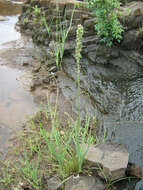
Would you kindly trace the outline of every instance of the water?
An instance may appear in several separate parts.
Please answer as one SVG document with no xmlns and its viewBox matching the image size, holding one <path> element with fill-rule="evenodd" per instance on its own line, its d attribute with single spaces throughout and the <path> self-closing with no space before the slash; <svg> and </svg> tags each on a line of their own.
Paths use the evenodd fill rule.
<svg viewBox="0 0 143 190">
<path fill-rule="evenodd" d="M 5 18 L 9 20 L 4 21 L 0 21 L 0 44 L 1 44 L 15 40 L 19 39 L 20 37 L 20 33 L 15 30 L 15 23 L 17 22 L 18 18 L 18 16 L 8 16 Z"/>
<path fill-rule="evenodd" d="M 4 1 L 3 5 L 0 1 L 0 15 L 1 15 L 5 16 L 6 20 L 4 21 L 0 21 L 0 52 L 1 50 L 0 59 L 0 149 L 4 154 L 4 156 L 8 149 L 9 139 L 10 139 L 12 134 L 21 124 L 23 122 L 27 119 L 28 119 L 30 115 L 34 114 L 37 110 L 37 106 L 34 102 L 34 98 L 30 93 L 29 91 L 25 90 L 23 83 L 27 80 L 26 75 L 23 71 L 18 71 L 20 70 L 10 68 L 6 66 L 2 66 L 4 63 L 5 59 L 5 63 L 12 62 L 14 61 L 8 56 L 17 57 L 17 61 L 18 60 L 23 57 L 18 52 L 19 50 L 17 49 L 17 54 L 14 54 L 16 53 L 12 51 L 15 47 L 16 46 L 10 46 L 10 48 L 8 46 L 9 43 L 14 44 L 18 44 L 14 41 L 20 39 L 20 33 L 16 31 L 15 26 L 16 23 L 18 19 L 18 15 L 16 14 L 20 13 L 20 11 L 21 7 L 19 5 L 11 4 L 10 2 Z M 9 48 L 6 52 L 5 49 Z M 14 43 L 10 43 L 12 40 Z"/>
<path fill-rule="evenodd" d="M 118 120 L 112 118 L 112 120 L 110 117 L 104 118 L 103 130 L 102 131 L 106 130 L 108 135 L 108 139 L 121 143 L 126 145 L 129 151 L 129 162 L 134 163 L 140 166 L 142 170 L 142 174 L 143 172 L 143 120 L 143 80 L 142 73 L 138 73 L 138 77 L 132 79 L 132 80 L 120 82 L 122 83 L 117 87 L 121 86 L 123 95 L 122 98 L 122 106 L 121 104 Z M 134 189 L 137 190 L 143 190 L 143 177 L 142 180 L 137 183 Z M 132 188 L 131 187 L 125 189 L 125 190 L 129 190 Z"/>
<path fill-rule="evenodd" d="M 127 82 L 126 86 L 127 86 L 125 93 L 125 102 L 122 111 L 121 118 L 126 120 L 139 121 L 143 120 L 143 78 L 141 77 L 134 79 L 128 82 Z"/>
<path fill-rule="evenodd" d="M 26 117 L 27 116 L 32 113 L 33 113 L 36 107 L 33 97 L 28 91 L 24 90 L 23 86 L 20 81 L 21 81 L 22 72 L 15 69 L 13 69 L 3 66 L 1 66 L 0 69 L 0 123 L 12 128 L 16 126 L 17 121 L 24 121 Z"/>
</svg>

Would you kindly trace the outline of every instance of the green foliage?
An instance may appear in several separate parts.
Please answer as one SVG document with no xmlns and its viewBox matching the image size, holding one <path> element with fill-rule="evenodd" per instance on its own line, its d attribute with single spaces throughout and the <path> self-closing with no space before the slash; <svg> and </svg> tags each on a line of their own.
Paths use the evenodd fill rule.
<svg viewBox="0 0 143 190">
<path fill-rule="evenodd" d="M 40 15 L 41 12 L 37 5 L 36 4 L 33 8 L 34 11 L 36 15 Z"/>
<path fill-rule="evenodd" d="M 67 131 L 63 131 L 61 130 L 59 121 L 57 116 L 55 116 L 55 111 L 51 109 L 49 117 L 50 116 L 52 123 L 52 130 L 49 134 L 44 128 L 41 124 L 40 134 L 44 139 L 47 145 L 47 150 L 46 150 L 48 157 L 48 158 L 52 164 L 53 170 L 60 174 L 62 177 L 66 177 L 75 173 L 78 173 L 82 171 L 82 167 L 85 155 L 92 140 L 92 137 L 88 130 L 89 124 L 89 119 L 86 120 L 84 128 L 79 128 L 78 121 L 77 119 L 75 122 L 69 122 L 69 124 L 67 127 Z M 86 150 L 82 148 L 87 141 L 88 146 L 87 146 Z"/>
<path fill-rule="evenodd" d="M 9 163 L 4 164 L 3 162 L 4 168 L 3 166 L 3 171 L 1 171 L 1 175 L 2 175 L 0 178 L 0 183 L 7 187 L 9 187 L 11 183 L 14 183 L 14 180 L 12 174 L 10 166 L 9 168 Z"/>
<path fill-rule="evenodd" d="M 30 161 L 29 157 L 27 155 L 26 150 L 25 152 L 24 159 L 22 160 L 21 158 L 20 163 L 18 166 L 19 172 L 19 173 L 23 179 L 24 180 L 31 186 L 36 190 L 42 190 L 42 176 L 39 177 L 39 158 L 36 163 L 36 165 L 34 161 Z"/>
<path fill-rule="evenodd" d="M 68 37 L 68 35 L 71 29 L 72 25 L 73 18 L 74 14 L 75 8 L 74 8 L 71 15 L 70 22 L 68 23 L 66 19 L 66 9 L 65 12 L 64 16 L 63 21 L 59 20 L 57 21 L 56 26 L 56 45 L 55 49 L 56 63 L 57 67 L 60 67 L 61 69 L 61 66 L 64 54 L 65 47 L 65 43 Z M 60 15 L 59 18 L 60 20 Z"/>
<path fill-rule="evenodd" d="M 89 7 L 90 7 L 97 18 L 97 21 L 95 25 L 95 30 L 96 30 L 98 35 L 101 37 L 101 41 L 105 43 L 109 46 L 111 46 L 114 40 L 118 42 L 122 39 L 122 36 L 123 28 L 118 19 L 117 9 L 121 6 L 120 5 L 119 0 L 88 0 L 89 2 Z"/>
<path fill-rule="evenodd" d="M 33 9 L 36 16 L 35 18 L 35 22 L 39 22 L 40 24 L 46 28 L 48 35 L 51 39 L 51 41 L 53 37 L 54 38 L 53 40 L 55 41 L 54 53 L 56 60 L 56 64 L 58 68 L 61 68 L 61 66 L 63 58 L 65 47 L 65 43 L 68 37 L 68 35 L 70 31 L 72 26 L 72 22 L 74 14 L 75 9 L 74 7 L 71 16 L 69 23 L 66 18 L 66 9 L 64 15 L 62 19 L 57 6 L 56 12 L 57 16 L 56 25 L 56 30 L 55 32 L 56 36 L 52 37 L 52 32 L 51 28 L 54 23 L 54 18 L 51 18 L 51 22 L 49 19 L 47 22 L 46 16 L 44 11 L 41 11 L 41 10 L 36 4 Z"/>
</svg>

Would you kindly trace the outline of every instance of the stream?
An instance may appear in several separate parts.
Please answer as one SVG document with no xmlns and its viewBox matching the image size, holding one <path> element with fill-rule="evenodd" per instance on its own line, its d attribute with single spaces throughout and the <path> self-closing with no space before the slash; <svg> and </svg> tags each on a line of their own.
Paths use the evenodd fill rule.
<svg viewBox="0 0 143 190">
<path fill-rule="evenodd" d="M 18 69 L 8 67 L 8 63 L 12 62 L 13 65 L 15 65 L 15 59 L 12 59 L 12 57 L 16 57 L 17 62 L 20 58 L 21 60 L 25 59 L 25 55 L 21 56 L 20 52 L 18 52 L 18 48 L 22 49 L 20 45 L 21 45 L 20 40 L 21 36 L 19 32 L 16 31 L 15 26 L 18 19 L 18 15 L 21 9 L 20 3 L 16 2 L 16 4 L 8 2 L 3 3 L 2 4 L 0 0 L 0 18 L 4 18 L 0 22 L 0 150 L 3 154 L 2 159 L 7 152 L 10 141 L 9 140 L 12 136 L 15 130 L 16 131 L 18 126 L 27 119 L 33 114 L 37 111 L 38 107 L 34 101 L 34 97 L 30 93 L 29 91 L 25 89 L 24 83 L 28 80 L 25 78 L 26 73 Z M 16 49 L 13 54 L 12 49 Z M 17 52 L 17 55 L 14 53 Z"/>
<path fill-rule="evenodd" d="M 107 138 L 113 141 L 115 141 L 124 144 L 128 147 L 129 153 L 130 153 L 129 160 L 130 163 L 134 163 L 138 165 L 142 168 L 142 173 L 143 171 L 143 119 L 143 81 L 142 72 L 138 72 L 138 77 L 134 77 L 130 80 L 126 81 L 122 81 L 118 82 L 117 86 L 119 87 L 122 93 L 122 99 L 120 107 L 120 111 L 118 115 L 118 120 L 112 117 L 106 117 L 104 118 L 103 127 L 107 132 Z M 126 188 L 123 190 L 131 190 L 133 189 L 138 190 L 142 190 L 143 188 L 143 179 L 137 183 L 135 187 Z"/>
</svg>

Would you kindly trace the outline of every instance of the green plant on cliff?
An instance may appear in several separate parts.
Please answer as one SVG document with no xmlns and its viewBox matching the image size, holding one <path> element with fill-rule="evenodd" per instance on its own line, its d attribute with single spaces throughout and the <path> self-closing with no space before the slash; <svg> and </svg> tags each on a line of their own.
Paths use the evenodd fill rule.
<svg viewBox="0 0 143 190">
<path fill-rule="evenodd" d="M 98 35 L 101 37 L 101 41 L 105 43 L 109 46 L 110 46 L 114 43 L 112 42 L 115 41 L 120 42 L 122 38 L 123 27 L 119 21 L 118 19 L 118 15 L 117 10 L 120 6 L 119 0 L 88 0 L 89 4 L 89 7 L 92 9 L 93 13 L 97 18 L 97 20 L 95 26 L 95 30 L 96 30 Z"/>
<path fill-rule="evenodd" d="M 34 11 L 36 15 L 40 15 L 41 14 L 41 10 L 39 9 L 37 5 L 36 4 L 33 8 Z"/>
<path fill-rule="evenodd" d="M 66 9 L 65 12 L 64 16 L 62 20 L 61 22 L 61 20 L 57 20 L 56 27 L 56 45 L 55 49 L 56 63 L 57 67 L 61 67 L 64 54 L 66 39 L 67 41 L 68 36 L 72 26 L 73 16 L 74 16 L 75 8 L 73 8 L 70 19 L 69 23 L 66 19 Z M 60 19 L 60 14 L 59 17 Z"/>
</svg>

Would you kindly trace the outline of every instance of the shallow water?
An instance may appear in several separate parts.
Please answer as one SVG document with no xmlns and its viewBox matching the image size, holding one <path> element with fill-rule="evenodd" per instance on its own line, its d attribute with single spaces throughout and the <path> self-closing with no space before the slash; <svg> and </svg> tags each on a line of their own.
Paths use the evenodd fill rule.
<svg viewBox="0 0 143 190">
<path fill-rule="evenodd" d="M 120 112 L 117 118 L 119 119 L 117 119 L 109 116 L 105 118 L 104 119 L 102 132 L 101 133 L 106 130 L 108 139 L 114 141 L 124 144 L 127 146 L 129 153 L 129 162 L 134 163 L 142 168 L 142 174 L 143 172 L 143 78 L 142 73 L 138 72 L 138 77 L 133 78 L 132 80 L 126 81 L 120 81 L 119 88 L 123 88 L 121 90 L 123 94 L 122 99 L 122 104 L 120 107 Z M 128 187 L 130 188 L 126 188 L 123 190 L 143 190 L 143 177 L 142 180 L 138 182 L 134 188 Z"/>
<path fill-rule="evenodd" d="M 20 33 L 15 30 L 15 23 L 17 22 L 18 18 L 18 16 L 8 16 L 5 18 L 9 20 L 4 21 L 0 21 L 0 44 L 1 44 L 11 41 L 16 40 L 20 38 Z"/>
<path fill-rule="evenodd" d="M 35 105 L 33 97 L 28 91 L 24 90 L 22 83 L 21 85 L 21 80 L 22 72 L 15 69 L 11 69 L 7 67 L 1 65 L 0 70 L 0 148 L 4 154 L 5 153 L 7 152 L 7 147 L 9 144 L 8 140 L 11 138 L 12 134 L 18 128 L 16 127 L 21 126 L 21 123 L 25 121 L 27 119 L 29 119 L 30 115 L 34 114 L 36 112 L 37 108 L 36 103 Z"/>
<path fill-rule="evenodd" d="M 32 96 L 28 91 L 24 90 L 23 86 L 20 81 L 23 80 L 19 78 L 21 78 L 22 72 L 15 69 L 13 69 L 3 66 L 1 66 L 0 69 L 0 123 L 5 125 L 9 127 L 15 127 L 18 120 L 19 121 L 23 121 L 29 114 L 33 113 L 36 107 Z"/>
<path fill-rule="evenodd" d="M 9 59 L 8 58 L 8 54 L 11 54 L 12 47 L 14 50 L 15 46 L 10 46 L 11 49 L 8 49 L 7 53 L 6 54 L 2 53 L 0 55 L 0 151 L 1 149 L 4 154 L 7 152 L 7 147 L 9 143 L 9 140 L 14 130 L 17 130 L 17 127 L 21 125 L 22 122 L 29 118 L 30 115 L 34 114 L 37 110 L 37 106 L 34 102 L 34 98 L 30 92 L 26 90 L 25 89 L 23 83 L 24 83 L 26 79 L 27 81 L 25 72 L 10 68 L 6 66 L 2 66 L 4 63 L 4 59 L 7 62 L 14 61 Z M 13 44 L 17 44 L 16 42 L 12 43 L 10 42 L 13 41 L 20 39 L 20 33 L 16 31 L 15 27 L 18 17 L 16 14 L 20 13 L 20 8 L 19 4 L 10 6 L 9 4 L 1 4 L 1 1 L 0 4 L 0 15 L 4 15 L 7 20 L 5 21 L 0 21 L 0 51 L 5 51 L 5 48 L 7 48 L 9 43 Z M 17 53 L 17 55 L 12 55 L 14 56 L 21 55 Z M 18 61 L 21 57 L 17 57 Z M 11 15 L 13 16 L 8 16 Z"/>
</svg>

